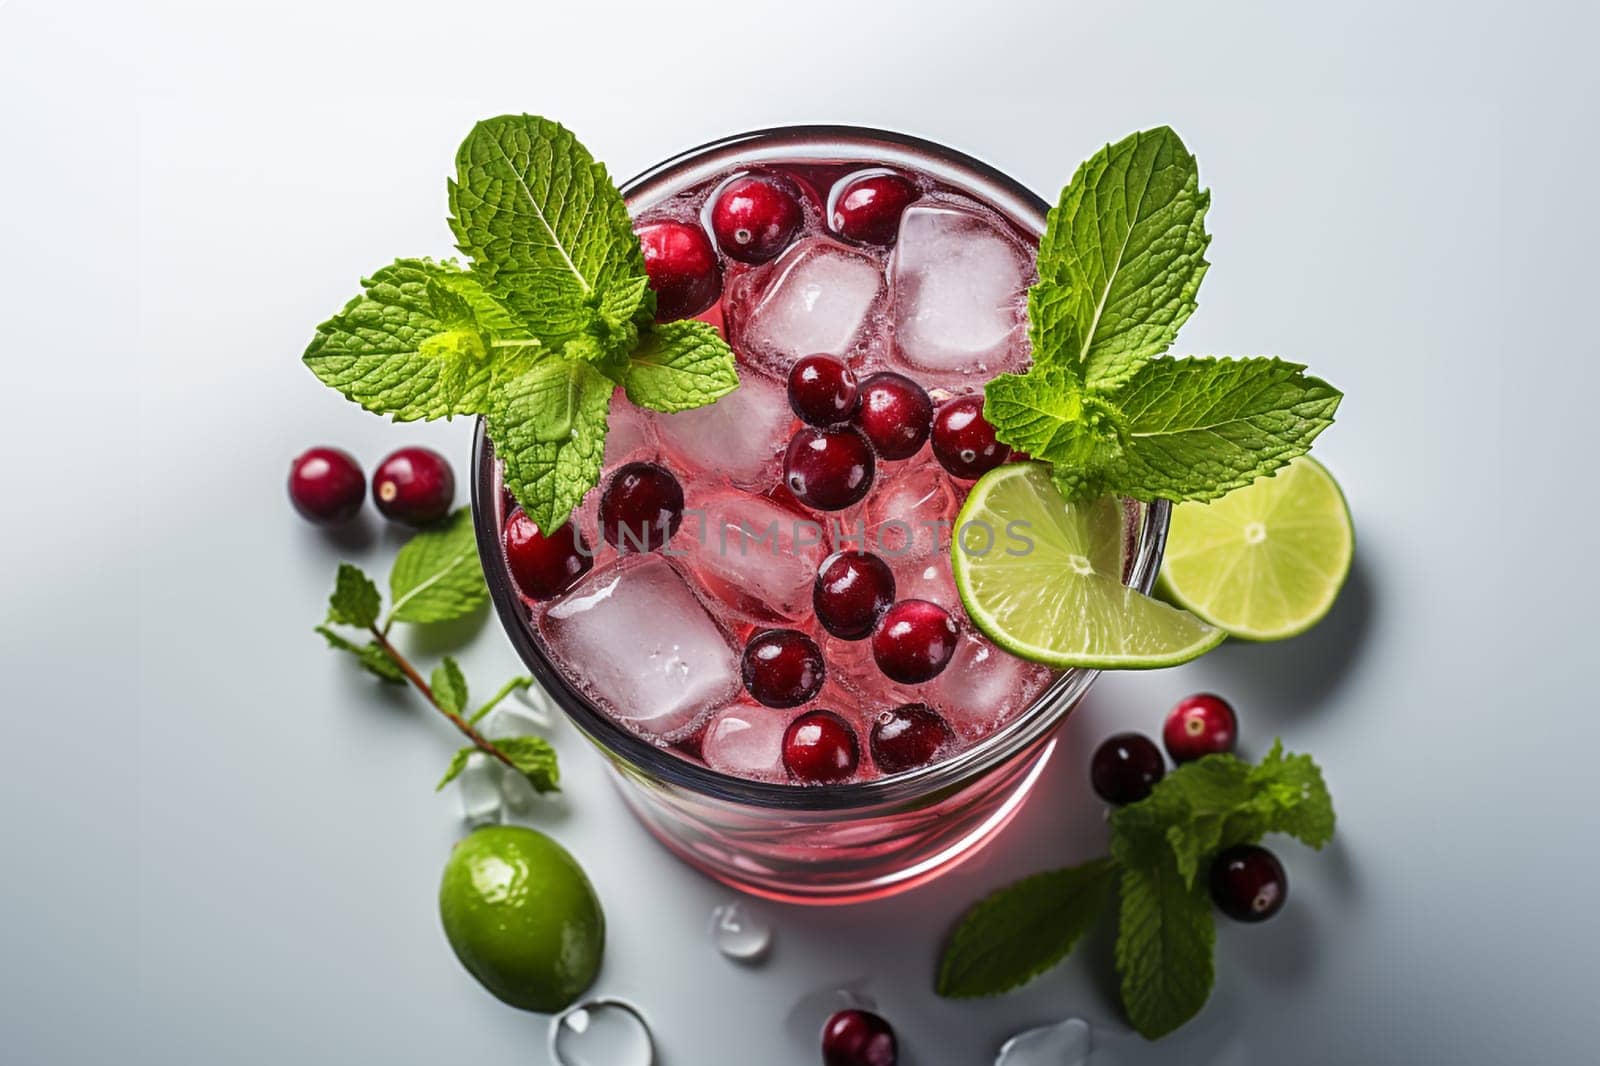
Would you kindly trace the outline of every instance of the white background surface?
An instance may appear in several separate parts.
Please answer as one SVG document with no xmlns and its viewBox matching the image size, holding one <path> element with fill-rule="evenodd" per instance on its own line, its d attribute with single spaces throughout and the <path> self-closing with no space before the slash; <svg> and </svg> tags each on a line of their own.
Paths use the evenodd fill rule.
<svg viewBox="0 0 1600 1066">
<path fill-rule="evenodd" d="M 1181 350 L 1296 357 L 1349 393 L 1319 452 L 1348 488 L 1360 540 L 1355 578 L 1334 615 L 1313 634 L 1282 646 L 1232 647 L 1168 674 L 1106 677 L 1064 731 L 1065 746 L 1026 812 L 983 857 L 932 886 L 870 907 L 807 911 L 760 905 L 780 929 L 768 964 L 747 970 L 717 957 L 704 934 L 708 911 L 729 894 L 666 857 L 624 813 L 595 756 L 565 727 L 566 802 L 535 819 L 579 854 L 607 903 L 611 940 L 598 992 L 634 998 L 654 1022 L 665 1066 L 814 1064 L 817 1015 L 793 1007 L 813 990 L 862 979 L 896 1025 L 915 1066 L 983 1064 L 1011 1030 L 1077 1013 L 1101 1023 L 1096 1063 L 1557 1063 L 1589 1060 L 1600 934 L 1594 900 L 1592 604 L 1596 197 L 1595 9 L 1581 4 L 858 4 L 93 3 L 0 0 L 0 307 L 4 309 L 4 739 L 0 743 L 0 1058 L 17 1063 L 543 1063 L 544 1019 L 501 1007 L 461 972 L 439 932 L 433 893 L 456 825 L 454 796 L 430 791 L 454 740 L 410 695 L 386 701 L 310 633 L 339 557 L 385 571 L 395 539 L 338 545 L 295 520 L 282 495 L 287 459 L 313 441 L 346 445 L 369 464 L 403 442 L 441 446 L 466 470 L 469 424 L 394 428 L 319 386 L 297 361 L 314 325 L 352 294 L 357 277 L 396 255 L 448 254 L 444 184 L 456 145 L 476 118 L 519 109 L 559 117 L 622 177 L 680 149 L 735 130 L 796 121 L 853 121 L 926 135 L 989 160 L 1050 197 L 1092 149 L 1135 128 L 1168 122 L 1181 131 L 1213 189 L 1211 270 Z M 1097 853 L 1105 828 L 1083 778 L 1088 750 L 1113 727 L 1155 728 L 1172 699 L 1207 686 L 1234 698 L 1254 753 L 1277 733 L 1324 764 L 1340 814 L 1339 841 L 1320 856 L 1284 843 L 1293 897 L 1273 923 L 1219 929 L 1219 984 L 1204 1015 L 1160 1045 L 1117 1033 L 1105 938 L 1026 991 L 995 1002 L 943 1004 L 929 990 L 939 935 L 972 898 L 1016 876 Z M 491 619 L 463 658 L 480 689 L 517 668 Z"/>
</svg>

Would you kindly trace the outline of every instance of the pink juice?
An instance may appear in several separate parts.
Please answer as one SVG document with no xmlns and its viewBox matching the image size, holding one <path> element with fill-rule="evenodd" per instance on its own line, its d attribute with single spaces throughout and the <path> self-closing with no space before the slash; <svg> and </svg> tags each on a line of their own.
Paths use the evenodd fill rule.
<svg viewBox="0 0 1600 1066">
<path fill-rule="evenodd" d="M 593 565 L 571 588 L 548 600 L 522 596 L 529 626 L 564 679 L 609 717 L 653 745 L 733 777 L 770 782 L 862 782 L 950 759 L 1009 723 L 1039 698 L 1056 675 L 1004 652 L 976 631 L 963 610 L 950 573 L 952 523 L 971 486 L 973 448 L 958 447 L 939 456 L 928 439 L 902 458 L 898 444 L 873 445 L 869 483 L 862 494 L 860 461 L 841 493 L 860 497 L 840 506 L 817 506 L 832 468 L 813 468 L 808 482 L 789 453 L 819 436 L 791 408 L 787 378 L 799 358 L 823 353 L 844 362 L 860 385 L 884 371 L 912 379 L 937 410 L 977 394 L 992 376 L 1027 366 L 1026 290 L 1033 281 L 1036 240 L 989 206 L 916 171 L 897 166 L 901 200 L 852 214 L 847 193 L 875 167 L 766 160 L 756 174 L 792 195 L 799 211 L 718 218 L 716 203 L 742 171 L 719 175 L 657 204 L 636 220 L 640 229 L 668 220 L 703 231 L 721 277 L 699 318 L 720 328 L 737 355 L 741 386 L 710 406 L 668 415 L 632 406 L 619 390 L 612 404 L 603 478 L 574 516 Z M 814 593 L 819 571 L 837 551 L 871 552 L 892 572 L 893 602 L 924 601 L 947 613 L 954 634 L 940 633 L 935 676 L 913 679 L 878 652 L 876 636 L 844 640 L 819 619 Z M 620 468 L 651 463 L 682 488 L 682 522 L 644 551 L 620 551 L 600 530 L 600 503 Z M 773 630 L 805 637 L 769 639 L 771 654 L 754 665 L 800 687 L 775 702 L 744 661 Z M 828 757 L 853 747 L 854 761 L 827 764 L 816 777 L 789 747 L 812 742 Z M 797 646 L 821 657 L 798 668 L 783 658 Z M 807 734 L 794 723 L 821 710 L 834 713 Z M 938 630 L 939 611 L 908 614 Z M 859 448 L 860 431 L 847 429 L 843 446 Z"/>
</svg>

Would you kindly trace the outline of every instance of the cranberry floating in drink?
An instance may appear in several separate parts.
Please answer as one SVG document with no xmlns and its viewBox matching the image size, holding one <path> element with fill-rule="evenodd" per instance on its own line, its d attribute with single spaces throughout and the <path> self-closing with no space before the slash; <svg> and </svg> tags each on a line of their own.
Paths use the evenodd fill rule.
<svg viewBox="0 0 1600 1066">
<path fill-rule="evenodd" d="M 723 188 L 712 206 L 711 223 L 720 248 L 728 256 L 746 263 L 761 263 L 773 258 L 788 244 L 804 219 L 801 207 L 792 190 L 783 183 L 769 178 L 749 176 L 734 179 Z"/>
<path fill-rule="evenodd" d="M 699 314 L 715 303 L 721 292 L 721 271 L 717 256 L 705 231 L 700 226 L 676 221 L 665 221 L 641 227 L 637 230 L 651 287 L 657 295 L 656 321 L 670 321 Z"/>
<path fill-rule="evenodd" d="M 873 375 L 861 384 L 861 405 L 856 421 L 882 458 L 892 460 L 906 459 L 918 452 L 929 437 L 934 408 L 927 392 L 915 382 L 900 374 L 890 372 Z"/>
</svg>

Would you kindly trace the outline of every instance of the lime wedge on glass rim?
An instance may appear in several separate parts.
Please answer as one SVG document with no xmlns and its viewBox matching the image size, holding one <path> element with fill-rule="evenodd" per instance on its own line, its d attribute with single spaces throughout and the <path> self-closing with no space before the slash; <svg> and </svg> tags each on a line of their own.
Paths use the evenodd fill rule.
<svg viewBox="0 0 1600 1066">
<path fill-rule="evenodd" d="M 1227 634 L 1188 613 L 1123 586 L 1123 518 L 1121 502 L 1111 497 L 1069 504 L 1056 488 L 1044 463 L 1007 464 L 988 473 L 974 485 L 956 521 L 951 564 L 959 596 L 975 627 L 1011 654 L 1057 668 L 1144 669 L 1172 666 L 1195 658 L 1218 645 Z M 972 523 L 982 532 L 968 534 Z"/>
<path fill-rule="evenodd" d="M 1355 538 L 1346 500 L 1333 478 L 1317 461 L 1302 455 L 1275 474 L 1209 503 L 1185 503 L 1174 507 L 1158 587 L 1159 594 L 1236 637 L 1259 641 L 1283 639 L 1306 631 L 1328 613 L 1349 572 Z"/>
</svg>

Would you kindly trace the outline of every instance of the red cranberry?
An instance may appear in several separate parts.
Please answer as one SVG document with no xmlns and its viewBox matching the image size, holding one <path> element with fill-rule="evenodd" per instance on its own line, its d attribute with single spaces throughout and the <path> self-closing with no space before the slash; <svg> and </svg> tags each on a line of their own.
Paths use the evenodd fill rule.
<svg viewBox="0 0 1600 1066">
<path fill-rule="evenodd" d="M 948 402 L 939 409 L 933 420 L 932 441 L 933 452 L 943 467 L 956 478 L 975 479 L 1005 462 L 1010 454 L 1010 447 L 997 440 L 994 428 L 982 414 L 983 398 L 979 396 L 966 396 Z"/>
<path fill-rule="evenodd" d="M 637 232 L 641 245 L 650 286 L 657 293 L 656 320 L 663 322 L 697 315 L 713 304 L 721 292 L 721 272 L 719 262 L 709 238 L 701 226 L 672 221 L 663 221 L 642 226 Z"/>
<path fill-rule="evenodd" d="M 900 218 L 906 207 L 918 197 L 917 189 L 910 181 L 898 175 L 879 173 L 849 179 L 837 195 L 831 217 L 832 228 L 843 237 L 857 242 L 884 245 L 892 243 L 897 235 Z"/>
<path fill-rule="evenodd" d="M 789 445 L 784 460 L 784 480 L 791 493 L 805 506 L 824 511 L 841 510 L 860 501 L 870 490 L 875 471 L 875 462 L 871 446 L 861 433 L 849 426 L 821 427 L 804 426 L 796 433 Z"/>
<path fill-rule="evenodd" d="M 782 760 L 790 776 L 803 782 L 824 783 L 841 781 L 853 775 L 859 763 L 859 743 L 854 729 L 836 712 L 818 709 L 800 715 L 786 728 L 782 741 Z"/>
<path fill-rule="evenodd" d="M 764 262 L 776 256 L 789 242 L 804 220 L 800 205 L 793 191 L 778 182 L 767 178 L 747 176 L 732 180 L 722 189 L 711 210 L 711 225 L 719 247 L 727 256 L 748 263 Z"/>
<path fill-rule="evenodd" d="M 926 391 L 914 381 L 900 374 L 886 372 L 871 376 L 861 383 L 861 406 L 855 420 L 882 458 L 890 460 L 904 459 L 914 455 L 928 438 L 933 414 L 932 403 Z"/>
<path fill-rule="evenodd" d="M 1261 922 L 1275 915 L 1286 902 L 1288 887 L 1286 874 L 1276 855 L 1257 845 L 1238 845 L 1218 853 L 1211 867 L 1210 886 L 1213 899 L 1220 910 L 1233 919 L 1246 922 Z"/>
<path fill-rule="evenodd" d="M 788 379 L 788 398 L 791 407 L 799 418 L 813 425 L 828 426 L 849 420 L 859 402 L 859 390 L 854 373 L 843 361 L 825 353 L 802 357 L 793 364 Z"/>
<path fill-rule="evenodd" d="M 789 629 L 774 629 L 758 633 L 747 643 L 742 659 L 742 675 L 745 688 L 757 700 L 768 707 L 787 708 L 798 706 L 812 699 L 821 688 L 826 674 L 822 653 L 813 639 L 801 632 Z"/>
<path fill-rule="evenodd" d="M 331 447 L 313 447 L 292 460 L 288 481 L 288 491 L 293 506 L 302 517 L 316 524 L 330 526 L 346 523 L 358 515 L 365 493 L 366 481 L 358 463 L 348 452 Z"/>
<path fill-rule="evenodd" d="M 648 552 L 664 547 L 680 527 L 684 508 L 684 493 L 676 477 L 661 466 L 646 462 L 631 462 L 617 469 L 610 478 L 602 496 L 599 509 L 600 532 L 603 538 L 621 552 Z"/>
<path fill-rule="evenodd" d="M 517 587 L 525 597 L 536 600 L 550 599 L 566 591 L 593 566 L 593 553 L 574 523 L 569 521 L 549 537 L 541 533 L 535 523 L 519 508 L 506 519 L 502 541 L 508 568 Z"/>
<path fill-rule="evenodd" d="M 822 1051 L 824 1066 L 897 1066 L 897 1042 L 892 1028 L 884 1018 L 873 1012 L 856 1009 L 846 1009 L 833 1014 L 824 1025 L 822 1033 Z"/>
<path fill-rule="evenodd" d="M 860 550 L 842 550 L 828 557 L 820 567 L 813 589 L 813 605 L 819 622 L 827 632 L 843 640 L 858 640 L 867 638 L 894 601 L 895 580 L 890 566 L 879 556 Z"/>
<path fill-rule="evenodd" d="M 905 684 L 915 684 L 931 680 L 944 670 L 954 653 L 958 632 L 955 622 L 944 608 L 930 601 L 911 599 L 894 604 L 885 614 L 872 638 L 872 650 L 879 669 L 892 680 Z"/>
<path fill-rule="evenodd" d="M 399 449 L 386 458 L 374 471 L 372 482 L 373 498 L 380 512 L 387 518 L 415 526 L 423 526 L 442 520 L 449 512 L 454 499 L 455 479 L 449 462 L 435 450 L 418 447 Z"/>
<path fill-rule="evenodd" d="M 1237 738 L 1237 718 L 1231 706 L 1219 696 L 1202 693 L 1183 698 L 1168 715 L 1163 728 L 1163 740 L 1168 753 L 1175 762 L 1183 763 L 1211 754 L 1232 752 Z"/>
<path fill-rule="evenodd" d="M 925 704 L 911 703 L 880 713 L 870 735 L 870 746 L 873 758 L 879 769 L 886 773 L 896 773 L 925 765 L 932 761 L 939 751 L 954 739 L 954 733 L 943 717 Z"/>
<path fill-rule="evenodd" d="M 1093 789 L 1103 799 L 1112 804 L 1124 805 L 1144 799 L 1165 774 L 1165 763 L 1155 743 L 1142 734 L 1129 732 L 1115 735 L 1104 741 L 1096 750 L 1091 761 L 1090 776 Z"/>
</svg>

